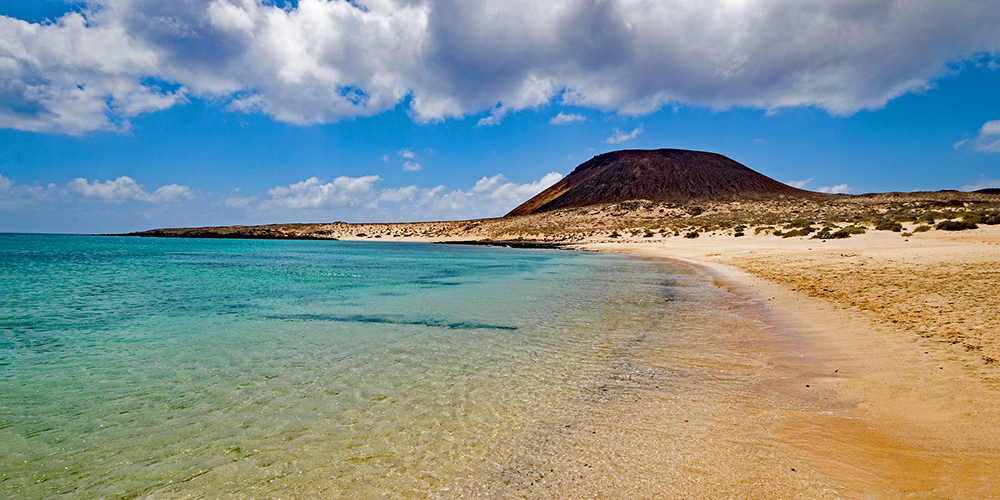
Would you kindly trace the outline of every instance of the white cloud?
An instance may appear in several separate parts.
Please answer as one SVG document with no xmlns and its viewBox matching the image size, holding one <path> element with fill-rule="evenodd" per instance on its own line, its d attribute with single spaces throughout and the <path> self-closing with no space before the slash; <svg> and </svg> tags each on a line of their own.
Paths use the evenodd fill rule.
<svg viewBox="0 0 1000 500">
<path fill-rule="evenodd" d="M 397 220 L 462 219 L 497 216 L 502 215 L 561 179 L 563 175 L 553 172 L 536 181 L 522 184 L 509 181 L 501 174 L 482 178 L 470 189 L 455 189 L 448 191 L 444 185 L 428 188 L 423 188 L 413 185 L 396 188 L 375 189 L 375 184 L 381 180 L 378 176 L 352 177 L 340 177 L 329 183 L 325 183 L 314 177 L 288 186 L 277 187 L 268 191 L 270 198 L 250 208 L 266 211 L 278 210 L 282 211 L 295 210 L 338 209 L 330 214 L 335 217 L 348 211 L 361 220 Z"/>
<path fill-rule="evenodd" d="M 398 203 L 403 202 L 413 201 L 421 190 L 417 186 L 412 185 L 400 188 L 390 188 L 384 189 L 379 192 L 378 201 L 394 202 Z"/>
<path fill-rule="evenodd" d="M 638 127 L 627 133 L 617 128 L 614 129 L 614 133 L 605 140 L 609 144 L 618 144 L 629 141 L 635 138 L 643 132 L 643 126 L 639 125 Z"/>
<path fill-rule="evenodd" d="M 1000 120 L 994 120 L 985 123 L 981 128 L 978 135 L 974 141 L 974 150 L 982 152 L 1000 152 Z"/>
<path fill-rule="evenodd" d="M 129 176 L 121 176 L 114 180 L 101 181 L 95 180 L 90 182 L 83 178 L 75 178 L 63 187 L 50 182 L 47 186 L 17 184 L 0 174 L 0 207 L 6 208 L 35 205 L 41 202 L 70 202 L 80 199 L 72 195 L 100 200 L 108 203 L 117 204 L 129 201 L 139 201 L 151 203 L 163 203 L 195 199 L 194 193 L 190 187 L 173 183 L 165 185 L 151 192 Z"/>
<path fill-rule="evenodd" d="M 980 131 L 980 135 L 990 135 L 988 136 L 1000 135 L 1000 120 L 993 120 L 988 122 L 987 122 L 981 127 Z"/>
<path fill-rule="evenodd" d="M 538 2 L 530 0 L 372 0 L 365 2 L 302 0 L 292 9 L 250 0 L 164 2 L 160 0 L 86 0 L 82 13 L 71 13 L 50 24 L 30 23 L 0 15 L 0 127 L 75 134 L 101 129 L 126 130 L 133 116 L 165 109 L 194 96 L 223 102 L 234 112 L 260 113 L 294 124 L 323 123 L 387 111 L 407 99 L 414 119 L 426 122 L 490 111 L 480 125 L 498 124 L 506 113 L 555 102 L 629 114 L 645 114 L 676 103 L 722 109 L 739 105 L 770 110 L 793 106 L 816 106 L 838 115 L 877 108 L 899 95 L 926 89 L 934 80 L 955 71 L 948 64 L 1000 52 L 995 29 L 1000 19 L 994 0 L 829 1 L 759 0 L 704 2 L 693 0 L 631 0 Z"/>
<path fill-rule="evenodd" d="M 174 183 L 162 186 L 152 193 L 151 197 L 151 201 L 171 201 L 183 199 L 193 199 L 194 195 L 190 187 Z"/>
<path fill-rule="evenodd" d="M 992 179 L 988 178 L 984 175 L 981 175 L 971 182 L 964 185 L 961 189 L 963 191 L 974 191 L 987 188 L 1000 188 L 1000 179 Z"/>
<path fill-rule="evenodd" d="M 91 183 L 86 179 L 79 177 L 70 181 L 68 186 L 70 190 L 88 198 L 96 198 L 113 203 L 119 203 L 130 200 L 135 200 L 148 197 L 149 193 L 144 187 L 128 176 L 122 176 L 112 181 L 95 181 Z"/>
<path fill-rule="evenodd" d="M 50 185 L 46 187 L 40 186 L 24 185 L 18 184 L 12 180 L 0 174 L 0 209 L 8 209 L 23 208 L 35 205 L 42 201 L 49 199 L 52 193 L 57 189 L 55 185 Z"/>
<path fill-rule="evenodd" d="M 420 171 L 423 167 L 419 162 L 413 161 L 417 158 L 417 154 L 408 148 L 405 148 L 398 151 L 397 155 L 407 160 L 403 163 L 402 170 L 411 172 Z M 388 161 L 387 156 L 385 161 Z"/>
<path fill-rule="evenodd" d="M 261 205 L 264 209 L 279 208 L 302 209 L 309 209 L 339 207 L 354 207 L 369 201 L 375 196 L 373 188 L 374 183 L 382 179 L 376 175 L 355 178 L 342 176 L 329 183 L 324 183 L 315 177 L 287 186 L 281 186 L 270 189 L 267 193 L 272 196 Z"/>
<path fill-rule="evenodd" d="M 851 193 L 855 188 L 846 184 L 839 184 L 832 186 L 825 186 L 817 188 L 817 191 L 822 193 L 841 194 Z"/>
<path fill-rule="evenodd" d="M 803 189 L 811 182 L 814 178 L 807 178 L 809 179 L 794 181 L 796 180 L 789 181 L 785 183 L 788 185 L 796 188 Z"/>
<path fill-rule="evenodd" d="M 477 126 L 492 126 L 499 125 L 508 112 L 508 108 L 501 106 L 497 106 L 492 109 L 490 115 L 482 118 L 477 122 Z"/>
<path fill-rule="evenodd" d="M 434 217 L 460 218 L 487 217 L 501 216 L 563 178 L 562 174 L 550 172 L 537 181 L 523 184 L 511 182 L 501 174 L 482 178 L 469 190 L 458 189 L 446 192 L 440 187 L 434 192 L 428 192 L 408 206 L 399 207 L 404 213 Z"/>
<path fill-rule="evenodd" d="M 483 177 L 470 187 L 453 189 L 443 185 L 424 187 L 414 185 L 380 188 L 381 177 L 374 175 L 355 177 L 342 176 L 327 182 L 316 177 L 268 190 L 264 196 L 245 195 L 237 189 L 208 203 L 164 203 L 195 199 L 193 192 L 186 186 L 170 183 L 151 192 L 127 175 L 105 181 L 77 178 L 65 185 L 22 185 L 0 174 L 0 211 L 36 210 L 36 214 L 51 213 L 80 205 L 88 200 L 100 200 L 105 207 L 90 207 L 82 212 L 91 215 L 99 213 L 119 218 L 138 217 L 144 220 L 155 219 L 171 225 L 212 224 L 211 213 L 206 214 L 207 206 L 246 210 L 246 216 L 262 224 L 280 217 L 339 220 L 386 221 L 464 219 L 501 216 L 562 178 L 559 173 L 551 172 L 536 181 L 522 183 L 512 181 L 500 174 Z M 147 207 L 140 210 L 124 202 L 145 202 Z"/>
<path fill-rule="evenodd" d="M 141 114 L 165 109 L 185 100 L 183 89 L 163 90 L 145 80 L 157 75 L 163 62 L 155 47 L 150 47 L 119 23 L 93 23 L 78 13 L 69 13 L 53 24 L 33 24 L 0 15 L 0 127 L 31 131 L 79 134 L 94 130 L 123 130 L 129 127 L 128 119 Z"/>
<path fill-rule="evenodd" d="M 560 111 L 557 115 L 550 120 L 550 124 L 559 125 L 567 124 L 584 121 L 587 119 L 582 114 L 566 113 Z"/>
<path fill-rule="evenodd" d="M 121 203 L 127 201 L 166 202 L 184 199 L 193 199 L 194 195 L 190 187 L 177 184 L 170 184 L 162 186 L 151 193 L 143 186 L 130 177 L 126 176 L 121 176 L 116 179 L 102 182 L 98 181 L 89 182 L 83 178 L 76 178 L 69 182 L 67 186 L 68 190 L 85 197 L 98 199 L 111 203 Z"/>
<path fill-rule="evenodd" d="M 223 206 L 231 208 L 249 209 L 256 201 L 258 197 L 252 196 L 243 197 L 235 194 L 230 194 L 222 199 Z"/>
</svg>

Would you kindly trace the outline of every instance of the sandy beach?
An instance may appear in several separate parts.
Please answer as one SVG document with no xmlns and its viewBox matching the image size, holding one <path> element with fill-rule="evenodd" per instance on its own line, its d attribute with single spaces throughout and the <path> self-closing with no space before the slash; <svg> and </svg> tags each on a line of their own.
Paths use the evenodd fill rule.
<svg viewBox="0 0 1000 500">
<path fill-rule="evenodd" d="M 784 342 L 753 344 L 765 353 L 773 347 L 766 361 L 778 376 L 769 382 L 771 390 L 835 401 L 837 410 L 817 411 L 788 410 L 776 425 L 776 444 L 844 498 L 995 498 L 1000 460 L 1000 440 L 995 431 L 1000 425 L 1000 370 L 995 362 L 1000 346 L 997 341 L 1000 320 L 991 304 L 1000 270 L 1000 228 L 992 227 L 961 233 L 931 232 L 905 238 L 885 231 L 842 240 L 779 239 L 763 236 L 678 239 L 648 243 L 636 239 L 615 243 L 584 244 L 580 248 L 686 260 L 704 267 L 718 279 L 718 285 L 750 301 L 766 305 L 767 320 L 783 328 L 789 336 Z"/>
</svg>

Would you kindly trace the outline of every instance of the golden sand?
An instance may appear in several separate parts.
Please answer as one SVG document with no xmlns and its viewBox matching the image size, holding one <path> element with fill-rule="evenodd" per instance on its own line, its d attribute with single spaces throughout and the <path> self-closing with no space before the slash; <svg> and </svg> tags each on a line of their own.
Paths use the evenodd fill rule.
<svg viewBox="0 0 1000 500">
<path fill-rule="evenodd" d="M 791 345 L 774 344 L 769 364 L 789 378 L 770 381 L 770 388 L 777 393 L 811 391 L 847 405 L 849 411 L 789 412 L 775 424 L 773 445 L 815 474 L 816 480 L 846 498 L 997 498 L 1000 487 L 1000 385 L 1000 370 L 996 364 L 1000 315 L 996 311 L 1000 266 L 1000 229 L 994 226 L 964 233 L 930 232 L 905 238 L 885 231 L 842 240 L 779 239 L 770 237 L 675 239 L 653 243 L 637 241 L 583 245 L 589 249 L 688 259 L 704 264 L 736 293 L 769 306 L 769 321 L 787 328 L 797 340 Z M 768 352 L 766 342 L 754 346 Z"/>
</svg>

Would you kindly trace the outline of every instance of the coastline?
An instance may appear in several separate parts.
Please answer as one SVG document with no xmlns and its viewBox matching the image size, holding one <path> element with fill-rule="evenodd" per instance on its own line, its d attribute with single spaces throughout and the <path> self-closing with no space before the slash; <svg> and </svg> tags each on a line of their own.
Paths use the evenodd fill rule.
<svg viewBox="0 0 1000 500">
<path fill-rule="evenodd" d="M 775 445 L 794 457 L 846 498 L 897 498 L 906 494 L 917 498 L 992 498 L 999 479 L 995 472 L 1000 460 L 1000 440 L 994 430 L 1000 426 L 1000 406 L 996 399 L 1000 374 L 996 363 L 985 362 L 982 349 L 970 349 L 962 343 L 915 334 L 910 324 L 887 320 L 883 309 L 861 307 L 831 293 L 815 293 L 809 270 L 801 265 L 805 254 L 817 270 L 834 261 L 850 261 L 853 253 L 881 261 L 890 272 L 931 251 L 968 265 L 963 256 L 996 261 L 1000 255 L 1000 231 L 991 230 L 983 234 L 941 235 L 908 247 L 899 235 L 890 234 L 838 241 L 762 241 L 706 238 L 694 245 L 691 241 L 599 243 L 579 245 L 580 249 L 626 253 L 639 256 L 679 260 L 701 266 L 714 276 L 717 285 L 744 299 L 766 307 L 765 321 L 779 328 L 771 347 L 758 343 L 776 377 L 768 382 L 767 391 L 833 403 L 844 410 L 818 412 L 789 410 L 775 430 Z M 927 303 L 920 285 L 911 290 L 909 300 Z M 958 274 L 950 278 L 959 282 L 969 277 Z"/>
<path fill-rule="evenodd" d="M 746 372 L 755 385 L 749 392 L 734 395 L 773 398 L 769 407 L 750 406 L 767 414 L 766 436 L 747 427 L 731 436 L 765 447 L 768 465 L 755 473 L 742 456 L 733 463 L 715 461 L 690 477 L 729 482 L 684 491 L 715 497 L 802 498 L 991 498 L 1000 481 L 995 472 L 1000 462 L 1000 440 L 994 432 L 1000 425 L 1000 318 L 990 306 L 1000 274 L 1000 226 L 984 226 L 969 232 L 932 231 L 910 234 L 916 224 L 903 225 L 903 232 L 874 231 L 844 239 L 779 238 L 764 232 L 735 237 L 731 230 L 704 231 L 697 239 L 630 231 L 620 234 L 568 235 L 555 230 L 493 232 L 459 222 L 413 230 L 412 225 L 359 225 L 318 239 L 474 244 L 541 247 L 631 254 L 640 257 L 686 262 L 709 273 L 719 289 L 729 294 L 745 313 L 767 328 L 742 346 L 747 355 L 761 359 L 767 376 Z M 623 415 L 658 422 L 649 409 L 623 402 L 615 408 Z M 590 425 L 627 442 L 630 437 L 614 419 Z M 643 400 L 657 401 L 661 413 L 671 395 L 644 386 Z M 586 448 L 591 455 L 602 449 L 626 454 L 613 439 Z M 659 470 L 643 464 L 626 475 L 634 478 L 639 471 L 657 475 Z M 742 472 L 725 476 L 708 470 L 733 466 Z M 586 469 L 572 469 L 569 479 L 586 477 Z M 550 480 L 558 493 L 565 484 L 555 474 Z M 528 489 L 535 496 L 546 497 L 544 490 Z M 660 363 L 653 348 L 648 362 Z M 642 448 L 655 456 L 655 448 Z"/>
</svg>

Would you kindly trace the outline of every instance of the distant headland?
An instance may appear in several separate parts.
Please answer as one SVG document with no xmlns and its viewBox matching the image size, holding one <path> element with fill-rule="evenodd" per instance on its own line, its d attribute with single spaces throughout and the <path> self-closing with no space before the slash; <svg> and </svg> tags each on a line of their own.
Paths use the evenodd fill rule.
<svg viewBox="0 0 1000 500">
<path fill-rule="evenodd" d="M 618 241 L 628 237 L 659 238 L 716 233 L 741 236 L 750 231 L 784 237 L 801 236 L 841 239 L 868 229 L 905 232 L 902 224 L 910 222 L 914 231 L 971 229 L 978 224 L 1000 223 L 1000 190 L 874 193 L 858 195 L 816 193 L 783 184 L 717 153 L 672 149 L 613 151 L 599 155 L 583 163 L 561 180 L 500 218 L 407 223 L 307 223 L 156 229 L 127 234 L 128 236 L 266 239 L 389 239 L 423 241 L 469 241 L 514 244 L 562 244 L 589 241 Z"/>
</svg>

